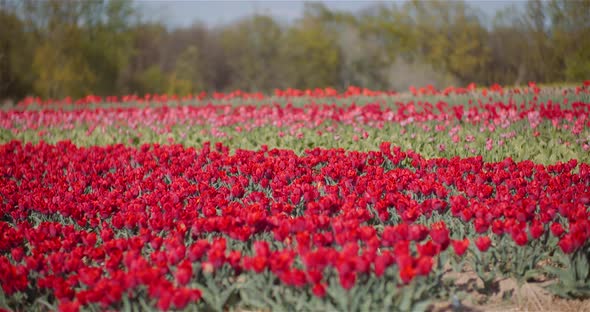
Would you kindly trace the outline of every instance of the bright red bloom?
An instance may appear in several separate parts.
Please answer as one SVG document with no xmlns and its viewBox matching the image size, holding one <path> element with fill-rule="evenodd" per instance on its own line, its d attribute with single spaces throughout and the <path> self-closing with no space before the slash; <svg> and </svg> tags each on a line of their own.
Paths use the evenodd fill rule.
<svg viewBox="0 0 590 312">
<path fill-rule="evenodd" d="M 254 242 L 253 247 L 256 254 L 257 255 L 261 257 L 267 258 L 270 257 L 270 248 L 268 242 L 264 241 L 256 241 L 258 242 Z"/>
<path fill-rule="evenodd" d="M 312 284 L 316 284 L 320 283 L 323 278 L 323 274 L 321 271 L 313 270 L 308 270 L 307 273 L 308 282 Z"/>
<path fill-rule="evenodd" d="M 558 245 L 565 254 L 569 254 L 573 253 L 576 249 L 574 241 L 571 239 L 571 235 L 567 234 L 565 236 L 561 237 L 560 242 L 559 240 Z"/>
<path fill-rule="evenodd" d="M 504 234 L 505 229 L 504 222 L 501 220 L 497 219 L 492 221 L 492 232 L 497 235 L 500 236 Z"/>
<path fill-rule="evenodd" d="M 268 264 L 268 262 L 267 258 L 260 256 L 254 256 L 256 257 L 244 258 L 244 267 L 247 269 L 252 270 L 257 273 L 259 273 L 263 272 L 266 268 Z"/>
<path fill-rule="evenodd" d="M 344 274 L 339 274 L 339 278 L 341 286 L 346 290 L 348 290 L 355 286 L 354 285 L 356 281 L 356 273 L 352 272 Z"/>
<path fill-rule="evenodd" d="M 394 257 L 400 257 L 405 256 L 410 254 L 410 243 L 411 242 L 403 240 L 405 241 L 401 241 L 394 245 L 393 252 Z"/>
<path fill-rule="evenodd" d="M 393 263 L 393 259 L 389 253 L 385 253 L 385 254 L 380 255 L 375 258 L 374 263 L 375 274 L 377 277 L 381 277 L 385 272 L 388 266 L 389 266 Z"/>
<path fill-rule="evenodd" d="M 200 260 L 203 255 L 207 252 L 210 246 L 210 244 L 207 240 L 201 239 L 196 242 L 189 248 L 188 255 L 189 260 L 193 262 Z"/>
<path fill-rule="evenodd" d="M 397 266 L 401 268 L 407 266 L 413 266 L 414 264 L 414 257 L 413 259 L 411 255 L 400 255 L 395 258 L 395 262 L 397 265 Z"/>
<path fill-rule="evenodd" d="M 482 252 L 486 252 L 490 247 L 492 242 L 491 243 L 491 239 L 487 236 L 481 236 L 476 239 L 475 242 L 476 247 Z"/>
<path fill-rule="evenodd" d="M 86 267 L 79 270 L 79 278 L 82 283 L 89 287 L 94 287 L 99 280 L 102 274 L 102 269 L 98 268 L 90 268 Z"/>
<path fill-rule="evenodd" d="M 530 225 L 529 230 L 533 239 L 537 239 L 543 235 L 545 231 L 543 224 L 540 222 L 534 222 Z"/>
<path fill-rule="evenodd" d="M 415 277 L 416 273 L 416 271 L 412 265 L 405 265 L 401 267 L 399 272 L 402 282 L 406 284 L 410 282 Z"/>
<path fill-rule="evenodd" d="M 291 285 L 295 287 L 302 287 L 306 285 L 307 283 L 307 277 L 304 271 L 303 271 L 299 269 L 293 269 L 285 273 L 289 275 L 289 281 L 288 285 Z"/>
<path fill-rule="evenodd" d="M 550 229 L 552 234 L 557 237 L 561 237 L 565 231 L 561 223 L 555 222 L 551 224 Z"/>
<path fill-rule="evenodd" d="M 527 233 L 523 230 L 516 230 L 512 232 L 512 238 L 514 241 L 518 246 L 523 246 L 527 244 L 528 242 L 528 238 Z"/>
<path fill-rule="evenodd" d="M 312 291 L 312 293 L 316 296 L 320 298 L 322 298 L 326 295 L 327 291 L 326 289 L 326 285 L 322 283 L 317 283 L 313 286 Z"/>
<path fill-rule="evenodd" d="M 176 279 L 179 285 L 184 285 L 188 284 L 188 283 L 192 277 L 193 271 L 192 263 L 190 261 L 184 260 L 177 266 L 176 275 L 175 273 Z"/>
<path fill-rule="evenodd" d="M 175 290 L 173 296 L 172 301 L 176 309 L 184 309 L 190 302 L 194 302 L 199 301 L 202 295 L 201 291 L 197 289 L 180 288 Z"/>
<path fill-rule="evenodd" d="M 234 270 L 239 271 L 241 268 L 240 261 L 241 263 L 242 257 L 241 252 L 237 250 L 234 250 L 230 252 L 228 257 L 227 258 L 228 261 L 231 266 Z"/>
<path fill-rule="evenodd" d="M 453 240 L 451 243 L 456 254 L 456 255 L 461 256 L 465 253 L 469 246 L 470 242 L 468 239 L 465 239 L 461 240 Z"/>
<path fill-rule="evenodd" d="M 157 304 L 157 306 L 160 310 L 165 311 L 169 310 L 172 303 L 172 294 L 169 292 L 167 292 L 165 293 L 159 297 Z"/>
<path fill-rule="evenodd" d="M 418 251 L 421 256 L 426 256 L 431 257 L 436 256 L 439 252 L 440 247 L 429 240 L 423 244 L 418 244 L 417 247 Z"/>
<path fill-rule="evenodd" d="M 65 301 L 60 303 L 58 307 L 58 311 L 63 312 L 75 312 L 79 311 L 81 306 L 79 302 L 75 300 L 73 301 Z"/>
<path fill-rule="evenodd" d="M 416 265 L 416 273 L 419 275 L 426 276 L 431 272 L 433 265 L 433 257 L 423 256 L 418 259 Z"/>
<path fill-rule="evenodd" d="M 11 255 L 14 261 L 18 263 L 19 262 L 22 260 L 24 255 L 24 251 L 22 247 L 18 247 L 11 250 Z"/>
<path fill-rule="evenodd" d="M 422 224 L 411 224 L 408 229 L 408 239 L 417 242 L 419 242 L 423 240 L 428 236 L 429 232 L 429 231 L 428 227 Z"/>
<path fill-rule="evenodd" d="M 449 231 L 447 228 L 445 223 L 441 221 L 434 224 L 431 227 L 430 235 L 433 241 L 442 246 L 444 246 L 444 250 L 449 243 L 450 242 Z"/>
<path fill-rule="evenodd" d="M 489 227 L 489 223 L 487 223 L 484 219 L 480 218 L 476 218 L 474 222 L 474 224 L 476 232 L 480 234 L 485 232 L 487 231 Z"/>
</svg>

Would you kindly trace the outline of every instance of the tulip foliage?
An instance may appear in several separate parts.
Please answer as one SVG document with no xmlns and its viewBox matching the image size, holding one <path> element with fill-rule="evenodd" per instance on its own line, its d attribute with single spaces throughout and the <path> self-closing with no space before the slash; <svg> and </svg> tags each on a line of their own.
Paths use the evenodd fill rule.
<svg viewBox="0 0 590 312">
<path fill-rule="evenodd" d="M 362 144 L 363 140 L 401 135 L 397 129 L 433 127 L 444 136 L 458 126 L 472 130 L 481 126 L 501 127 L 503 104 L 462 113 L 455 104 L 452 116 L 444 112 L 396 111 L 368 106 L 319 106 L 313 103 L 301 108 L 286 106 L 197 107 L 3 111 L 0 118 L 10 131 L 29 134 L 42 124 L 45 132 L 64 126 L 54 143 L 31 137 L 2 141 L 0 154 L 0 308 L 12 310 L 195 310 L 225 311 L 229 309 L 362 311 L 373 310 L 424 310 L 434 301 L 455 298 L 461 291 L 445 276 L 451 272 L 475 272 L 483 283 L 483 293 L 501 278 L 513 278 L 522 283 L 553 278 L 549 290 L 562 297 L 583 298 L 590 296 L 590 164 L 584 159 L 560 159 L 548 164 L 506 156 L 494 162 L 490 156 L 425 157 L 422 153 L 385 141 Z M 255 140 L 256 129 L 274 122 L 294 131 L 319 127 L 350 128 L 347 133 L 361 136 L 348 145 L 323 147 L 319 137 L 315 144 L 275 141 L 293 148 L 269 148 L 265 142 L 258 142 L 253 150 L 220 143 L 179 144 L 136 141 L 97 145 L 90 133 L 78 132 L 79 127 L 105 128 L 105 135 L 128 129 L 122 136 L 137 135 L 145 127 L 176 127 L 159 135 L 172 135 L 173 141 L 193 140 L 192 128 L 233 127 L 234 142 Z M 538 107 L 514 110 L 506 123 L 520 130 L 516 136 L 530 135 L 531 149 L 547 147 L 532 134 L 535 130 L 581 139 L 589 130 L 584 116 L 590 104 L 580 101 L 572 108 L 552 107 L 551 113 Z M 486 144 L 487 131 L 474 131 L 472 148 Z M 179 126 L 187 131 L 187 138 L 180 138 Z M 429 136 L 415 136 L 416 142 Z"/>
</svg>

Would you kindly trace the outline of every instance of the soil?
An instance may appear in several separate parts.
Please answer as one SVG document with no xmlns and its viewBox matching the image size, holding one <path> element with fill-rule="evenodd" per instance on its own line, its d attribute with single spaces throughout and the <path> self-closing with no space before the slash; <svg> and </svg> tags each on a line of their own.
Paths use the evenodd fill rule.
<svg viewBox="0 0 590 312">
<path fill-rule="evenodd" d="M 446 273 L 444 278 L 450 278 L 454 279 L 454 283 L 457 290 L 465 295 L 463 299 L 457 298 L 454 303 L 450 302 L 438 302 L 432 305 L 429 311 L 434 312 L 456 312 L 460 311 L 465 312 L 502 311 L 532 311 L 569 312 L 571 311 L 590 312 L 590 299 L 582 300 L 570 300 L 556 297 L 543 288 L 555 281 L 550 280 L 524 283 L 520 287 L 515 279 L 508 278 L 496 280 L 493 289 L 483 290 L 483 284 L 474 271 L 457 273 L 453 272 Z"/>
</svg>

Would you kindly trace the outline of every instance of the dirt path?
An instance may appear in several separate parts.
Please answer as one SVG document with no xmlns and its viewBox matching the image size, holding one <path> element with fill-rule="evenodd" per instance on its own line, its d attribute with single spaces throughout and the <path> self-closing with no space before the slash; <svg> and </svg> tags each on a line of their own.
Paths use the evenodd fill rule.
<svg viewBox="0 0 590 312">
<path fill-rule="evenodd" d="M 547 281 L 530 283 L 526 283 L 519 287 L 515 279 L 507 278 L 498 280 L 494 288 L 489 290 L 486 294 L 482 293 L 483 284 L 477 276 L 475 272 L 463 272 L 461 273 L 449 272 L 446 277 L 454 279 L 454 283 L 457 290 L 465 294 L 464 298 L 455 301 L 455 305 L 451 302 L 439 302 L 434 304 L 429 311 L 433 312 L 462 311 L 466 312 L 471 311 L 475 312 L 484 311 L 528 311 L 567 312 L 573 311 L 590 312 L 590 299 L 582 300 L 569 300 L 556 297 L 543 288 L 553 282 Z"/>
</svg>

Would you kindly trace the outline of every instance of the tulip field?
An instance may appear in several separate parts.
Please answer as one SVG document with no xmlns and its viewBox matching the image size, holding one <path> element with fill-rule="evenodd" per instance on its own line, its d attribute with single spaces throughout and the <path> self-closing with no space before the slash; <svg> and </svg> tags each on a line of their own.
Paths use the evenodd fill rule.
<svg viewBox="0 0 590 312">
<path fill-rule="evenodd" d="M 504 88 L 497 85 L 487 88 L 411 88 L 408 93 L 382 92 L 352 87 L 342 92 L 330 89 L 280 90 L 268 95 L 239 92 L 204 94 L 182 97 L 159 95 L 50 100 L 28 98 L 0 112 L 0 311 L 473 311 L 539 310 L 590 311 L 590 80 L 577 86 Z"/>
</svg>

